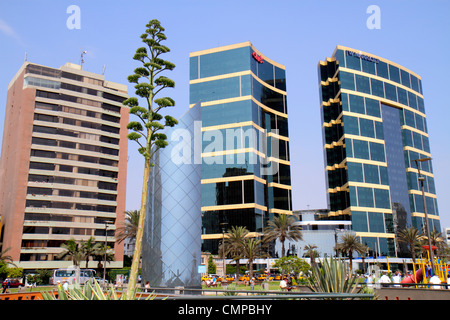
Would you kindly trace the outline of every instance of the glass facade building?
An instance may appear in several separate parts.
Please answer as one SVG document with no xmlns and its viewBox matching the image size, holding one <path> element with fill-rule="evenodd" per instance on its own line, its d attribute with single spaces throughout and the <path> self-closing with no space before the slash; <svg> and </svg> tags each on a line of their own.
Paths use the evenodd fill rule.
<svg viewBox="0 0 450 320">
<path fill-rule="evenodd" d="M 233 45 L 190 53 L 190 105 L 200 103 L 201 107 L 202 134 L 201 175 L 202 249 L 215 254 L 224 232 L 233 226 L 245 226 L 255 238 L 260 235 L 267 222 L 275 214 L 292 214 L 288 126 L 285 67 L 261 54 L 249 41 Z"/>
<path fill-rule="evenodd" d="M 166 133 L 169 143 L 167 147 L 158 150 L 154 157 L 154 166 L 151 170 L 149 182 L 149 194 L 147 206 L 147 213 L 143 239 L 142 254 L 142 276 L 144 283 L 148 280 L 152 287 L 171 287 L 182 286 L 188 288 L 200 287 L 200 279 L 197 269 L 200 264 L 201 252 L 201 203 L 200 164 L 195 161 L 195 145 L 194 140 L 196 128 L 200 131 L 200 127 L 195 126 L 195 121 L 199 121 L 200 115 L 200 109 L 198 105 L 192 108 L 181 117 L 177 126 L 169 129 Z"/>
<path fill-rule="evenodd" d="M 351 220 L 353 229 L 365 244 L 369 246 L 374 254 L 386 256 L 402 256 L 403 250 L 394 239 L 399 230 L 412 226 L 423 232 L 425 213 L 415 160 L 431 157 L 423 95 L 421 77 L 413 72 L 389 60 L 343 46 L 337 46 L 332 56 L 320 62 L 318 66 L 324 151 L 329 212 L 329 219 Z M 424 179 L 425 197 L 430 229 L 441 232 L 432 165 L 431 161 L 418 162 L 420 171 Z"/>
</svg>

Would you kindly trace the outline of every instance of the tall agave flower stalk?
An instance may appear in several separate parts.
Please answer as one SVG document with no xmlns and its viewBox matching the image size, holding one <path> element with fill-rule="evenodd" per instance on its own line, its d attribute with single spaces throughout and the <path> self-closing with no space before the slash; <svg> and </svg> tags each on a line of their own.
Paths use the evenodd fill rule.
<svg viewBox="0 0 450 320">
<path fill-rule="evenodd" d="M 313 292 L 332 293 L 359 293 L 360 289 L 357 288 L 356 283 L 356 276 L 347 274 L 347 270 L 344 262 L 339 259 L 324 259 L 322 262 L 320 267 L 317 265 L 312 268 L 312 274 L 309 278 L 308 286 Z"/>
</svg>

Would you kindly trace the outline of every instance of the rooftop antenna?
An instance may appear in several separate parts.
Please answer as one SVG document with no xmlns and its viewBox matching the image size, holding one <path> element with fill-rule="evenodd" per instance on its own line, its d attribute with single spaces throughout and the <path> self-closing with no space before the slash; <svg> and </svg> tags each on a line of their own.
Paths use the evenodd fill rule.
<svg viewBox="0 0 450 320">
<path fill-rule="evenodd" d="M 25 51 L 24 63 L 25 62 L 27 61 L 27 52 Z"/>
<path fill-rule="evenodd" d="M 104 75 L 105 74 L 106 64 L 103 66 L 102 75 Z"/>
<path fill-rule="evenodd" d="M 86 52 L 88 51 L 82 51 L 81 53 L 81 57 L 80 61 L 81 69 L 82 69 L 84 61 L 84 54 L 88 53 Z"/>
</svg>

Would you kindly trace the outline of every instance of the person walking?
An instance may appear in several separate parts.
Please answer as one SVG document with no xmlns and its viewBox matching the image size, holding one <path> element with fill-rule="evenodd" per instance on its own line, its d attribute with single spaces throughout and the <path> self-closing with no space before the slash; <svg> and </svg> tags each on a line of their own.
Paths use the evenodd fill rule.
<svg viewBox="0 0 450 320">
<path fill-rule="evenodd" d="M 390 278 L 388 277 L 386 272 L 385 271 L 378 281 L 378 283 L 382 285 L 382 287 L 388 287 L 391 282 L 392 282 Z"/>
<path fill-rule="evenodd" d="M 394 287 L 400 287 L 401 279 L 401 274 L 399 270 L 397 270 L 392 278 L 392 282 L 394 283 Z"/>
</svg>

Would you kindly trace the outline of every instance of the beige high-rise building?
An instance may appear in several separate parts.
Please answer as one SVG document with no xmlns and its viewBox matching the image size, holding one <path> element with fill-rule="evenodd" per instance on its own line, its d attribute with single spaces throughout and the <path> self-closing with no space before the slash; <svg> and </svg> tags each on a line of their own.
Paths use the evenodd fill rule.
<svg viewBox="0 0 450 320">
<path fill-rule="evenodd" d="M 128 109 L 121 104 L 127 97 L 127 86 L 105 80 L 104 76 L 82 70 L 82 66 L 69 63 L 57 69 L 26 62 L 21 67 L 8 86 L 6 112 L 0 163 L 0 217 L 2 225 L 0 232 L 4 250 L 8 248 L 7 254 L 11 256 L 16 265 L 25 269 L 61 268 L 72 265 L 72 261 L 58 259 L 58 254 L 62 251 L 61 244 L 72 238 L 80 242 L 94 236 L 96 242 L 106 243 L 114 249 L 115 261 L 107 263 L 107 268 L 123 267 L 123 244 L 116 243 L 114 235 L 116 227 L 124 220 L 126 194 Z M 89 267 L 94 268 L 98 263 L 90 261 Z M 86 267 L 84 260 L 80 267 Z"/>
</svg>

